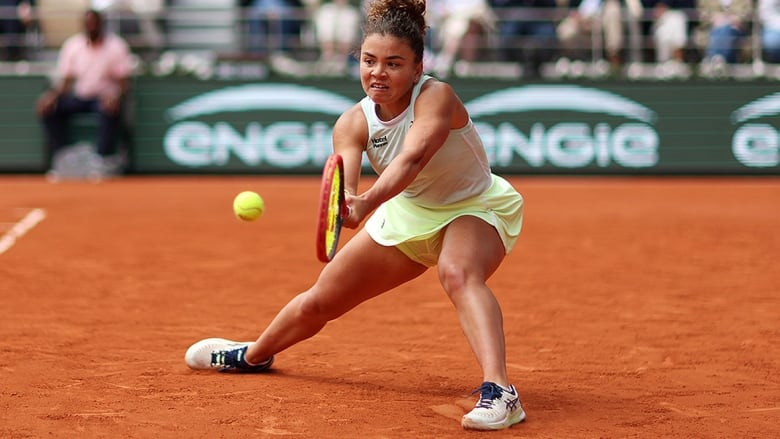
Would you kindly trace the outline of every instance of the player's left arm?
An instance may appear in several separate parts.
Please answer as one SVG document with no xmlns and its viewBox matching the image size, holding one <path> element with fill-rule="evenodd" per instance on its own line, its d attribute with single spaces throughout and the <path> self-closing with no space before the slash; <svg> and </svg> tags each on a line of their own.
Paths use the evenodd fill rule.
<svg viewBox="0 0 780 439">
<path fill-rule="evenodd" d="M 414 109 L 415 115 L 413 124 L 407 133 L 400 154 L 395 157 L 370 189 L 359 196 L 370 211 L 404 190 L 417 176 L 434 155 L 441 147 L 447 138 L 453 123 L 454 115 L 457 109 L 461 108 L 462 104 L 449 84 L 435 80 L 429 80 L 424 85 L 416 101 Z"/>
<path fill-rule="evenodd" d="M 368 133 L 367 122 L 359 103 L 343 113 L 338 119 L 334 125 L 332 137 L 334 153 L 341 155 L 344 163 L 344 186 L 346 193 L 352 195 L 356 194 L 361 172 L 362 155 L 368 140 Z"/>
<path fill-rule="evenodd" d="M 368 141 L 368 124 L 359 102 L 341 115 L 334 125 L 332 138 L 334 152 L 342 157 L 344 168 L 344 187 L 346 204 L 349 208 L 348 213 L 343 219 L 343 225 L 348 228 L 356 228 L 366 215 L 352 207 L 353 199 L 357 191 L 361 173 L 362 156 Z"/>
</svg>

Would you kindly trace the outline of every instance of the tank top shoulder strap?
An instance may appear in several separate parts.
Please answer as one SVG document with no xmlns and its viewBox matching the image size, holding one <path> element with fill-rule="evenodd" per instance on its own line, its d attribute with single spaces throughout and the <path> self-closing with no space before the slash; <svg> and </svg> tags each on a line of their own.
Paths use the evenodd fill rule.
<svg viewBox="0 0 780 439">
<path fill-rule="evenodd" d="M 414 107 L 416 100 L 420 93 L 423 85 L 427 80 L 432 79 L 432 76 L 428 75 L 423 75 L 413 89 L 411 98 L 409 111 L 411 116 L 411 120 L 414 120 Z"/>
</svg>

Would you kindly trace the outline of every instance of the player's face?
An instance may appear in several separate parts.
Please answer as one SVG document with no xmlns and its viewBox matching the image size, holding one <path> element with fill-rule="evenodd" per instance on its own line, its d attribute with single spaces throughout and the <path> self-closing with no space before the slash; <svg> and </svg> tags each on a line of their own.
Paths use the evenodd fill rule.
<svg viewBox="0 0 780 439">
<path fill-rule="evenodd" d="M 381 106 L 397 107 L 404 108 L 410 103 L 412 86 L 419 80 L 422 73 L 422 63 L 416 61 L 414 52 L 404 40 L 388 35 L 373 34 L 366 37 L 361 47 L 360 58 L 360 74 L 362 86 L 365 92 L 373 101 Z"/>
</svg>

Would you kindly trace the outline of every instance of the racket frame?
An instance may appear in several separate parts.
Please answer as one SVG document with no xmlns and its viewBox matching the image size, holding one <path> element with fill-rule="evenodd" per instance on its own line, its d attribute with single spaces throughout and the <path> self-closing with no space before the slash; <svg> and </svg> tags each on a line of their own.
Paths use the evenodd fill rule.
<svg viewBox="0 0 780 439">
<path fill-rule="evenodd" d="M 334 153 L 329 156 L 323 168 L 316 236 L 316 248 L 317 258 L 322 262 L 330 262 L 337 251 L 341 228 L 346 211 L 346 206 L 344 188 L 343 158 L 339 155 Z"/>
</svg>

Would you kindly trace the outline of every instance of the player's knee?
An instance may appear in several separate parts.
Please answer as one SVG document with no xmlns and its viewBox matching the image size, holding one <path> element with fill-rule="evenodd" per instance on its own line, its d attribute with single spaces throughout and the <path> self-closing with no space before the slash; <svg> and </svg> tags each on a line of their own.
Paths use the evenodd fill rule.
<svg viewBox="0 0 780 439">
<path fill-rule="evenodd" d="M 439 261 L 438 270 L 438 274 L 440 282 L 444 289 L 450 297 L 456 295 L 465 290 L 468 276 L 465 269 L 461 265 Z"/>
<path fill-rule="evenodd" d="M 299 308 L 299 313 L 302 318 L 311 321 L 317 321 L 326 322 L 335 318 L 329 310 L 330 307 L 320 299 L 317 295 L 308 292 L 301 295 L 301 302 Z"/>
</svg>

